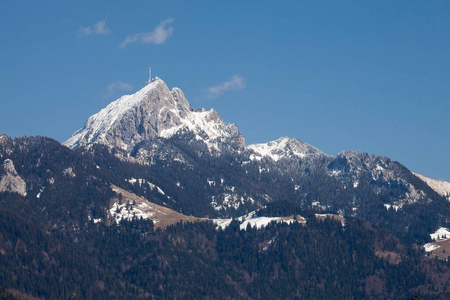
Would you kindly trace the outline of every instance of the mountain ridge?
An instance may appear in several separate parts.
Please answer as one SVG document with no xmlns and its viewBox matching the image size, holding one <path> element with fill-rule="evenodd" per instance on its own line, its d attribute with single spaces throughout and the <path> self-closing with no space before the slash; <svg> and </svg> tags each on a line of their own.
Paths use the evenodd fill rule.
<svg viewBox="0 0 450 300">
<path fill-rule="evenodd" d="M 84 128 L 65 143 L 68 147 L 80 144 L 82 151 L 89 151 L 95 143 L 104 145 L 122 161 L 140 164 L 165 175 L 164 180 L 135 174 L 129 177 L 138 178 L 139 182 L 153 182 L 164 189 L 167 195 L 161 196 L 145 185 L 137 185 L 132 187 L 138 195 L 153 194 L 160 198 L 161 203 L 177 211 L 202 217 L 209 216 L 220 218 L 238 217 L 259 209 L 279 200 L 288 200 L 305 209 L 311 209 L 321 213 L 329 213 L 360 218 L 387 227 L 396 234 L 410 236 L 408 228 L 414 225 L 424 238 L 438 225 L 443 216 L 436 216 L 435 224 L 429 228 L 415 223 L 418 216 L 423 214 L 424 221 L 448 206 L 449 202 L 426 183 L 401 164 L 386 157 L 355 151 L 343 151 L 335 156 L 328 155 L 313 146 L 293 138 L 283 137 L 266 143 L 246 145 L 244 136 L 235 125 L 225 123 L 215 110 L 193 109 L 179 88 L 170 90 L 164 81 L 157 79 L 132 95 L 124 96 L 115 101 L 89 119 Z M 398 214 L 402 214 L 401 221 L 394 222 Z M 423 209 L 433 210 L 427 216 Z M 91 124 L 105 124 L 95 127 Z"/>
<path fill-rule="evenodd" d="M 328 155 L 313 146 L 294 138 L 282 137 L 269 142 L 246 145 L 244 136 L 234 124 L 226 124 L 215 110 L 193 109 L 181 89 L 175 87 L 170 90 L 162 79 L 157 78 L 132 95 L 125 95 L 116 100 L 89 118 L 84 127 L 78 130 L 63 144 L 72 149 L 87 147 L 92 144 L 99 143 L 111 147 L 117 147 L 126 152 L 125 158 L 135 162 L 145 163 L 153 158 L 151 153 L 158 152 L 161 139 L 169 140 L 177 136 L 183 136 L 183 140 L 190 139 L 190 143 L 200 142 L 206 146 L 198 147 L 198 154 L 205 151 L 201 149 L 207 149 L 209 154 L 221 155 L 224 149 L 234 152 L 248 152 L 244 160 L 251 161 L 260 161 L 265 158 L 272 160 L 276 163 L 284 159 L 305 160 L 323 157 L 339 159 L 343 157 L 356 157 L 362 153 L 355 151 L 343 151 L 335 156 Z M 376 170 L 371 171 L 373 178 L 378 177 L 383 167 L 378 165 Z M 174 159 L 185 160 L 184 155 L 179 153 L 168 156 Z M 153 141 L 151 149 L 144 143 L 149 141 Z M 383 157 L 370 154 L 366 157 Z M 437 189 L 438 194 L 442 194 L 442 184 L 441 189 Z M 330 171 L 331 175 L 337 175 L 336 171 Z M 134 152 L 138 159 L 132 158 Z M 421 181 L 428 177 L 422 176 Z M 355 172 L 359 172 L 356 167 Z"/>
</svg>

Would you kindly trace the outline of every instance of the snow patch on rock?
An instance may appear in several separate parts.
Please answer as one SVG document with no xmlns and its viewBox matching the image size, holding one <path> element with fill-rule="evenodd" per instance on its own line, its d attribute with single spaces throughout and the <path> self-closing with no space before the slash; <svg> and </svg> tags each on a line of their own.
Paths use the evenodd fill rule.
<svg viewBox="0 0 450 300">
<path fill-rule="evenodd" d="M 63 170 L 63 175 L 68 176 L 73 178 L 77 176 L 76 175 L 73 171 L 73 168 L 71 167 L 69 167 Z"/>
</svg>

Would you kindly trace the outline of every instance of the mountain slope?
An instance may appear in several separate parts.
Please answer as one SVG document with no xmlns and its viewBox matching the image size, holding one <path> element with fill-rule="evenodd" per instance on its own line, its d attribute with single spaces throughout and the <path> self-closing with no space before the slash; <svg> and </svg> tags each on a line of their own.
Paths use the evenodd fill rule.
<svg viewBox="0 0 450 300">
<path fill-rule="evenodd" d="M 170 225 L 173 225 L 179 222 L 193 222 L 201 220 L 201 219 L 194 217 L 186 216 L 170 209 L 153 203 L 142 197 L 137 196 L 114 185 L 110 186 L 118 196 L 112 199 L 111 199 L 109 207 L 109 215 L 118 223 L 122 220 L 132 220 L 133 218 L 149 220 L 153 221 L 155 228 L 165 228 Z"/>
<path fill-rule="evenodd" d="M 422 175 L 415 173 L 413 174 L 415 175 L 425 182 L 434 190 L 439 194 L 444 197 L 449 201 L 450 201 L 450 182 L 449 182 L 442 180 L 438 180 L 426 177 Z"/>
</svg>

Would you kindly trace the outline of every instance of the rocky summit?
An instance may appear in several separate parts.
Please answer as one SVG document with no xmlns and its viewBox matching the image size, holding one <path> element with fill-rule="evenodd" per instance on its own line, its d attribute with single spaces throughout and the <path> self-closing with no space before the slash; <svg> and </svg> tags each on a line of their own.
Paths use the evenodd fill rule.
<svg viewBox="0 0 450 300">
<path fill-rule="evenodd" d="M 129 153 L 136 152 L 135 146 L 144 141 L 154 141 L 160 138 L 168 139 L 175 135 L 190 134 L 192 139 L 205 145 L 210 153 L 216 153 L 225 148 L 241 149 L 245 146 L 244 138 L 235 125 L 224 123 L 215 110 L 194 110 L 187 101 L 182 91 L 178 88 L 169 89 L 163 80 L 157 78 L 133 95 L 126 95 L 113 102 L 96 114 L 90 117 L 83 128 L 74 133 L 72 137 L 64 143 L 67 147 L 74 149 L 96 143 L 119 148 Z"/>
</svg>

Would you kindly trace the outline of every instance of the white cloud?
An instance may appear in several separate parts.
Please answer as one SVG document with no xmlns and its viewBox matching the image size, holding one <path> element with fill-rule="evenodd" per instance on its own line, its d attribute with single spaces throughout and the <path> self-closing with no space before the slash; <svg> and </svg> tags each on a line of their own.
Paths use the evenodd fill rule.
<svg viewBox="0 0 450 300">
<path fill-rule="evenodd" d="M 118 47 L 123 48 L 129 44 L 139 42 L 146 44 L 155 44 L 157 45 L 165 43 L 168 38 L 173 34 L 174 28 L 172 27 L 173 19 L 167 19 L 160 22 L 160 24 L 156 28 L 149 32 L 144 33 L 140 33 L 129 35 L 124 40 Z"/>
<path fill-rule="evenodd" d="M 110 95 L 116 92 L 127 92 L 132 91 L 133 88 L 131 84 L 124 82 L 120 81 L 109 84 L 107 87 L 108 94 Z"/>
<path fill-rule="evenodd" d="M 92 30 L 91 27 L 80 27 L 78 30 L 78 34 L 81 36 L 88 36 L 92 34 Z"/>
<path fill-rule="evenodd" d="M 246 85 L 245 83 L 245 79 L 241 76 L 237 75 L 233 75 L 228 81 L 222 83 L 222 84 L 214 86 L 208 88 L 208 97 L 210 98 L 214 98 L 219 96 L 228 91 L 239 90 L 240 90 L 244 89 Z"/>
<path fill-rule="evenodd" d="M 95 33 L 100 34 L 108 34 L 112 31 L 106 27 L 106 20 L 105 20 L 98 22 L 94 25 L 94 29 Z"/>
<path fill-rule="evenodd" d="M 96 23 L 94 26 L 82 27 L 79 28 L 78 33 L 81 36 L 85 36 L 83 37 L 89 36 L 94 34 L 101 35 L 105 35 L 111 33 L 111 31 L 106 25 L 106 20 L 104 20 Z"/>
</svg>

